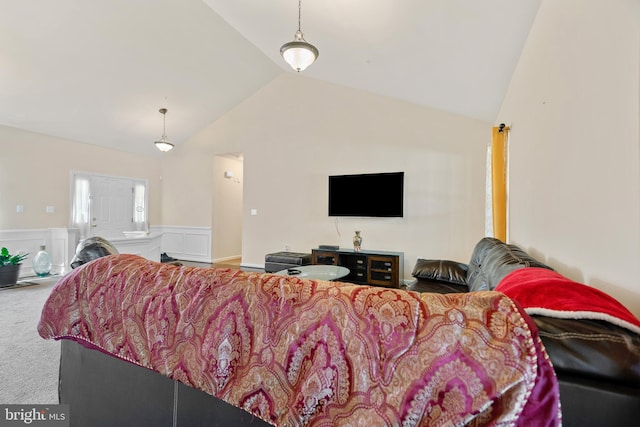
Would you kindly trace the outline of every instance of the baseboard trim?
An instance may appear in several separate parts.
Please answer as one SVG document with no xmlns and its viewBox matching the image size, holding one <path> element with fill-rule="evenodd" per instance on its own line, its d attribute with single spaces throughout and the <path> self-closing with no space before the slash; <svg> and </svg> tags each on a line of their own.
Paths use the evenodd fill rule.
<svg viewBox="0 0 640 427">
<path fill-rule="evenodd" d="M 264 270 L 264 264 L 255 264 L 245 263 L 241 263 L 241 267 L 249 268 L 260 269 Z"/>
<path fill-rule="evenodd" d="M 214 259 L 213 258 L 212 263 L 223 263 L 230 260 L 234 260 L 242 257 L 240 256 L 242 255 L 237 255 L 233 256 L 231 256 L 220 258 Z"/>
</svg>

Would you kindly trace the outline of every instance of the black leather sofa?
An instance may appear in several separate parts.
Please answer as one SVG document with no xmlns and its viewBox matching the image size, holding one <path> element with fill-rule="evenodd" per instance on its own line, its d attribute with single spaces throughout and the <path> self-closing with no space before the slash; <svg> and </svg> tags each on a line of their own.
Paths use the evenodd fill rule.
<svg viewBox="0 0 640 427">
<path fill-rule="evenodd" d="M 266 427 L 271 425 L 240 409 L 212 396 L 155 372 L 84 346 L 74 341 L 63 339 L 61 343 L 61 358 L 58 390 L 60 403 L 70 404 L 69 426 L 74 427 L 180 427 L 217 426 L 221 427 L 247 425 L 258 427 Z"/>
<path fill-rule="evenodd" d="M 532 315 L 558 377 L 564 426 L 632 426 L 640 422 L 640 336 L 631 331 L 602 320 L 587 320 L 565 319 Z M 418 259 L 413 271 L 416 281 L 408 286 L 409 291 L 444 293 L 493 290 L 503 278 L 516 269 L 532 267 L 553 269 L 534 258 L 518 247 L 493 238 L 483 238 L 476 245 L 468 263 L 446 260 L 432 260 Z"/>
<path fill-rule="evenodd" d="M 73 403 L 71 426 L 100 425 L 162 426 L 237 425 L 244 424 L 262 426 L 268 424 L 238 409 L 197 390 L 181 385 L 155 372 L 143 369 L 72 341 L 63 339 L 59 387 L 60 403 Z M 635 426 L 640 418 L 640 336 L 628 330 L 604 321 L 563 319 L 532 315 L 555 369 L 559 382 L 564 426 Z M 412 291 L 445 293 L 493 290 L 504 277 L 516 269 L 532 267 L 552 269 L 532 257 L 520 248 L 491 238 L 483 238 L 477 244 L 468 263 L 448 260 L 417 260 L 413 273 L 416 280 L 406 288 Z M 79 246 L 77 256 L 78 265 L 113 252 L 106 241 L 87 241 L 85 246 Z"/>
</svg>

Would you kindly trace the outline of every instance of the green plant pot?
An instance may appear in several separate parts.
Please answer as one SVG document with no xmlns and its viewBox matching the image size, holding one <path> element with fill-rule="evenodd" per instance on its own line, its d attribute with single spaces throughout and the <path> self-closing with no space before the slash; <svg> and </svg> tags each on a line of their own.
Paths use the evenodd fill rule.
<svg viewBox="0 0 640 427">
<path fill-rule="evenodd" d="M 16 284 L 19 276 L 20 264 L 12 265 L 0 266 L 0 287 L 10 286 Z"/>
</svg>

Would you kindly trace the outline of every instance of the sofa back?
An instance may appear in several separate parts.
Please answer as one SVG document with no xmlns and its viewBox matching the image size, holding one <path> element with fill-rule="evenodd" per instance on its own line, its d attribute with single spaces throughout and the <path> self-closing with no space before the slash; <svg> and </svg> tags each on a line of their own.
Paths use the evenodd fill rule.
<svg viewBox="0 0 640 427">
<path fill-rule="evenodd" d="M 507 244 L 495 238 L 489 237 L 484 237 L 476 245 L 473 251 L 469 264 L 467 274 L 467 283 L 470 291 L 474 291 L 493 290 L 504 277 L 511 272 L 517 269 L 528 267 L 539 267 L 554 270 L 550 267 L 532 257 L 516 245 Z"/>
</svg>

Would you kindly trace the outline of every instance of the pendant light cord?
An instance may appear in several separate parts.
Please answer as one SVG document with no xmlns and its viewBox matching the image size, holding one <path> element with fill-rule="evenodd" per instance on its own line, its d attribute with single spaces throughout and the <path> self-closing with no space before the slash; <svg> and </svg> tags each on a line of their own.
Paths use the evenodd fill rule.
<svg viewBox="0 0 640 427">
<path fill-rule="evenodd" d="M 299 0 L 299 4 L 298 19 L 298 31 L 301 32 L 301 0 Z"/>
<path fill-rule="evenodd" d="M 163 113 L 163 138 L 167 139 L 166 132 L 166 113 L 167 112 Z"/>
<path fill-rule="evenodd" d="M 174 146 L 170 141 L 169 143 L 166 133 L 166 114 L 168 110 L 164 107 L 159 109 L 159 111 L 163 116 L 163 133 L 161 137 L 160 141 L 155 141 L 156 146 L 160 151 L 165 152 L 171 150 Z"/>
</svg>

